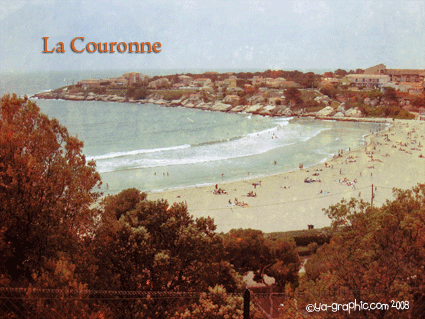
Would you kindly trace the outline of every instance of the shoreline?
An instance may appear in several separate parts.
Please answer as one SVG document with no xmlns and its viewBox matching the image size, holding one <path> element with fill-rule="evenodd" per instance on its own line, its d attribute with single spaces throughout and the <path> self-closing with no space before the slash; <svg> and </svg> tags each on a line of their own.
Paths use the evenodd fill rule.
<svg viewBox="0 0 425 319">
<path fill-rule="evenodd" d="M 399 151 L 406 147 L 397 148 L 396 144 L 404 145 L 411 142 L 409 133 L 411 129 L 417 138 L 416 146 L 425 144 L 425 122 L 414 120 L 396 120 L 379 132 L 365 136 L 365 145 L 347 152 L 343 152 L 342 156 L 330 158 L 321 163 L 289 172 L 259 177 L 247 178 L 237 181 L 219 183 L 217 187 L 225 190 L 227 194 L 213 195 L 215 185 L 198 186 L 147 193 L 149 200 L 166 199 L 170 205 L 176 202 L 187 202 L 189 213 L 195 217 L 208 216 L 214 218 L 218 231 L 226 232 L 233 228 L 248 228 L 259 229 L 265 232 L 283 231 L 307 229 L 307 225 L 312 225 L 316 228 L 330 226 L 330 221 L 321 210 L 339 202 L 343 198 L 348 199 L 352 197 L 361 198 L 370 202 L 372 185 L 377 188 L 375 192 L 374 205 L 381 205 L 388 199 L 392 199 L 392 187 L 406 189 L 425 182 L 419 178 L 425 175 L 425 159 L 417 156 L 422 153 L 422 148 L 409 146 L 407 151 Z M 304 183 L 305 178 L 314 178 L 313 173 L 319 174 L 316 178 L 322 182 Z M 234 204 L 236 198 L 239 203 L 245 202 L 247 206 L 243 207 Z M 253 191 L 257 196 L 252 198 L 245 195 Z M 384 141 L 387 135 L 391 141 Z M 344 178 L 351 184 L 343 182 Z M 253 183 L 259 183 L 254 187 Z"/>
<path fill-rule="evenodd" d="M 341 109 L 333 109 L 332 107 L 324 105 L 320 111 L 314 112 L 306 112 L 302 110 L 293 110 L 288 106 L 263 103 L 236 105 L 225 103 L 218 99 L 208 102 L 204 102 L 200 100 L 191 100 L 187 95 L 177 100 L 165 100 L 160 96 L 155 95 L 141 100 L 135 100 L 116 95 L 98 94 L 90 92 L 70 94 L 66 92 L 54 92 L 57 90 L 50 90 L 37 93 L 29 97 L 30 99 L 75 101 L 84 102 L 105 102 L 124 103 L 145 105 L 146 104 L 152 104 L 164 107 L 179 107 L 197 109 L 206 111 L 232 113 L 237 114 L 248 114 L 273 117 L 308 117 L 326 120 L 351 121 L 361 121 L 363 118 L 356 107 L 347 110 Z"/>
<path fill-rule="evenodd" d="M 309 117 L 316 120 L 337 121 L 361 122 L 368 123 L 379 123 L 386 124 L 385 129 L 381 130 L 380 132 L 386 131 L 394 125 L 390 122 L 387 122 L 386 119 L 376 118 L 372 118 L 364 120 L 355 118 L 341 120 L 341 119 L 330 118 L 330 119 L 317 118 L 309 116 Z M 143 191 L 148 194 L 162 193 L 164 192 L 177 191 L 181 189 L 190 189 L 195 188 L 210 187 L 215 185 L 217 183 L 211 182 L 205 182 L 207 183 L 198 184 L 187 186 L 179 186 L 168 188 L 155 190 Z M 288 174 L 298 170 L 295 168 L 284 172 L 280 172 L 269 174 L 264 174 L 257 176 L 242 178 L 232 180 L 228 180 L 221 183 L 221 185 L 232 183 L 240 182 L 253 181 L 260 178 L 264 178 L 271 177 L 284 174 Z M 334 158 L 332 157 L 321 159 L 318 163 L 307 166 L 303 169 L 308 169 L 332 160 Z M 351 152 L 364 147 L 367 143 L 367 138 L 373 134 L 368 133 L 363 136 L 364 141 L 364 145 L 351 150 Z"/>
<path fill-rule="evenodd" d="M 184 100 L 177 100 L 169 101 L 158 98 L 153 98 L 142 100 L 130 100 L 114 95 L 105 96 L 96 94 L 89 96 L 85 96 L 81 94 L 70 95 L 55 93 L 51 90 L 47 90 L 31 95 L 30 99 L 71 101 L 88 102 L 106 102 L 119 103 L 138 104 L 143 105 L 150 104 L 163 107 L 169 107 L 174 108 L 179 107 L 191 109 L 197 109 L 205 111 L 255 115 L 267 117 L 304 118 L 309 118 L 321 120 L 356 122 L 390 123 L 391 119 L 387 118 L 370 118 L 359 115 L 356 108 L 346 110 L 347 114 L 342 117 L 336 116 L 332 116 L 332 112 L 335 115 L 339 112 L 335 111 L 322 114 L 318 112 L 312 112 L 292 111 L 288 106 L 284 109 L 276 105 L 261 105 L 257 104 L 253 105 L 241 105 L 234 107 L 232 105 L 223 103 L 219 101 L 205 103 L 201 102 L 197 104 L 184 104 Z M 351 115 L 354 109 L 356 115 Z M 323 108 L 327 108 L 325 105 Z"/>
</svg>

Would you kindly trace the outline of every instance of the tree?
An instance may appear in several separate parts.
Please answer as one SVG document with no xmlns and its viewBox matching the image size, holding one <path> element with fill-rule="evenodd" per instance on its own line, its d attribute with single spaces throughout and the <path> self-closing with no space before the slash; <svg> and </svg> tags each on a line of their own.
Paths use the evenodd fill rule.
<svg viewBox="0 0 425 319">
<path fill-rule="evenodd" d="M 273 258 L 271 266 L 265 269 L 265 273 L 269 276 L 275 278 L 276 284 L 281 287 L 284 287 L 288 283 L 294 284 L 296 286 L 298 283 L 298 272 L 301 266 L 301 262 L 298 254 L 296 251 L 296 245 L 294 239 L 284 238 L 280 238 L 274 241 L 269 241 L 269 249 Z"/>
<path fill-rule="evenodd" d="M 416 97 L 412 102 L 412 104 L 414 107 L 421 108 L 425 108 L 425 96 L 424 94 L 420 94 L 422 95 Z"/>
<path fill-rule="evenodd" d="M 335 99 L 337 94 L 338 94 L 338 90 L 336 86 L 329 84 L 325 86 L 324 85 L 321 89 L 320 87 L 320 92 L 325 95 L 329 96 L 330 98 Z"/>
<path fill-rule="evenodd" d="M 416 317 L 424 312 L 425 288 L 425 274 L 423 265 L 425 261 L 425 184 L 419 184 L 411 190 L 394 190 L 395 200 L 389 201 L 379 208 L 372 207 L 367 203 L 353 199 L 348 202 L 344 201 L 327 209 L 326 213 L 332 220 L 332 226 L 335 231 L 330 243 L 319 248 L 317 254 L 309 260 L 306 266 L 306 277 L 299 287 L 304 293 L 306 303 L 318 298 L 318 291 L 330 292 L 343 290 L 344 294 L 332 294 L 333 302 L 345 302 L 353 299 L 390 303 L 391 299 L 404 300 L 410 300 L 409 310 L 402 313 L 393 308 L 381 316 L 387 318 Z"/>
<path fill-rule="evenodd" d="M 301 98 L 301 91 L 298 89 L 294 87 L 289 87 L 291 88 L 286 89 L 285 94 L 285 104 L 290 105 L 298 106 L 303 103 L 303 100 Z"/>
<path fill-rule="evenodd" d="M 282 287 L 289 283 L 296 284 L 298 271 L 300 267 L 300 260 L 298 255 L 295 250 L 296 246 L 293 239 L 283 239 L 271 240 L 266 238 L 262 231 L 250 229 L 233 229 L 228 233 L 223 235 L 225 245 L 226 259 L 234 266 L 236 271 L 243 275 L 250 271 L 254 271 L 254 280 L 264 283 L 264 275 L 268 275 L 274 277 L 277 285 Z"/>
<path fill-rule="evenodd" d="M 135 100 L 145 99 L 147 97 L 148 93 L 148 89 L 144 86 L 136 87 L 138 86 L 130 86 L 127 90 L 125 95 L 127 98 L 131 98 Z"/>
<path fill-rule="evenodd" d="M 345 77 L 343 76 L 347 75 L 347 71 L 342 69 L 338 69 L 333 73 L 339 77 Z"/>
<path fill-rule="evenodd" d="M 104 213 L 94 240 L 94 253 L 98 258 L 98 267 L 96 289 L 109 289 L 114 286 L 116 290 L 191 291 L 206 291 L 208 287 L 222 284 L 230 291 L 237 291 L 241 286 L 241 281 L 229 263 L 223 260 L 223 243 L 221 237 L 216 234 L 213 220 L 209 218 L 202 218 L 194 219 L 189 214 L 185 205 L 176 203 L 170 207 L 166 201 L 150 201 L 145 199 L 145 194 L 133 189 L 124 191 L 119 194 L 109 196 L 103 201 Z M 128 198 L 132 199 L 130 204 Z"/>
<path fill-rule="evenodd" d="M 212 318 L 217 319 L 243 319 L 243 297 L 237 297 L 227 294 L 226 289 L 222 286 L 218 285 L 213 288 L 209 288 L 208 294 L 204 292 L 201 296 L 198 303 L 192 305 L 182 313 L 176 313 L 173 317 L 173 319 L 187 319 L 191 318 L 202 319 L 208 319 Z M 252 302 L 250 304 L 250 318 L 255 319 L 263 318 L 263 316 L 259 310 L 255 308 Z"/>
<path fill-rule="evenodd" d="M 388 103 L 391 105 L 395 105 L 398 104 L 397 92 L 396 91 L 394 88 L 388 87 L 390 88 L 386 88 L 383 95 L 383 99 Z"/>
<path fill-rule="evenodd" d="M 26 98 L 20 98 L 15 95 L 6 95 L 1 98 L 0 115 L 0 259 L 0 275 L 11 285 L 26 285 L 33 281 L 34 276 L 41 274 L 50 260 L 59 260 L 60 256 L 65 259 L 74 260 L 75 265 L 83 265 L 86 259 L 78 260 L 84 238 L 91 235 L 95 210 L 89 207 L 101 194 L 91 191 L 101 185 L 100 176 L 95 170 L 95 162 L 87 162 L 82 152 L 83 143 L 69 134 L 65 127 L 60 125 L 56 119 L 50 119 L 40 111 L 36 104 Z"/>
</svg>

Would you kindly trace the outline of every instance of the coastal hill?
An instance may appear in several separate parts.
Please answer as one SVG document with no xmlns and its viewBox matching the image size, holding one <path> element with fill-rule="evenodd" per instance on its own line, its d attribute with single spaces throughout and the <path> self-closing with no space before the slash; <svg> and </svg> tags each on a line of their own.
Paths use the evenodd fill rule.
<svg viewBox="0 0 425 319">
<path fill-rule="evenodd" d="M 365 70 L 347 71 L 340 69 L 320 75 L 311 72 L 305 73 L 297 71 L 276 71 L 231 73 L 206 72 L 202 74 L 187 74 L 150 77 L 136 72 L 127 73 L 115 78 L 82 80 L 72 85 L 36 94 L 32 97 L 43 99 L 59 99 L 81 101 L 93 101 L 139 103 L 143 104 L 150 103 L 171 107 L 183 107 L 214 111 L 237 113 L 241 112 L 269 116 L 312 116 L 323 118 L 347 119 L 369 117 L 415 118 L 410 112 L 421 113 L 425 108 L 424 87 L 424 73 L 417 70 L 401 70 L 397 72 L 392 69 L 386 69 L 383 64 Z M 406 73 L 412 74 L 402 76 Z"/>
</svg>

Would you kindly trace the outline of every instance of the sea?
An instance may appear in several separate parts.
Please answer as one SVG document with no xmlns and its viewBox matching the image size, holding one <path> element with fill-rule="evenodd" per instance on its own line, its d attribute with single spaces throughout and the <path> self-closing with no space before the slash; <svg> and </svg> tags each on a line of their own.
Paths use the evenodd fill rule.
<svg viewBox="0 0 425 319">
<path fill-rule="evenodd" d="M 325 161 L 340 151 L 364 146 L 365 136 L 381 128 L 375 123 L 366 123 L 316 120 L 305 118 L 269 117 L 242 113 L 238 114 L 205 111 L 180 107 L 167 107 L 151 104 L 143 104 L 85 101 L 45 100 L 35 99 L 36 103 L 43 113 L 65 125 L 69 132 L 84 142 L 84 154 L 88 160 L 94 160 L 103 182 L 101 191 L 105 194 L 115 194 L 127 188 L 136 188 L 142 191 L 155 192 L 169 189 L 193 187 L 266 176 L 296 170 L 301 163 L 305 168 Z M 89 71 L 10 73 L 0 75 L 0 95 L 15 93 L 22 96 L 50 90 L 71 84 L 83 79 L 115 77 L 128 71 Z M 190 73 L 180 70 L 144 70 L 142 74 L 157 75 Z"/>
</svg>

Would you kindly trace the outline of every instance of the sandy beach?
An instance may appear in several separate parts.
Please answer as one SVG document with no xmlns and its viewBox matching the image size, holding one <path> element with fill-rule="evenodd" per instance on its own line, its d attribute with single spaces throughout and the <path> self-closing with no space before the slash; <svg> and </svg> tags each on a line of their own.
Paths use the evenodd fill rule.
<svg viewBox="0 0 425 319">
<path fill-rule="evenodd" d="M 148 193 L 148 200 L 164 198 L 171 204 L 175 202 L 185 202 L 188 206 L 189 213 L 195 217 L 208 216 L 213 218 L 219 232 L 226 232 L 233 228 L 251 228 L 269 232 L 307 229 L 308 225 L 314 225 L 314 229 L 329 226 L 330 221 L 322 209 L 339 202 L 343 198 L 348 199 L 352 197 L 361 198 L 370 202 L 373 188 L 374 196 L 373 204 L 379 206 L 388 199 L 392 199 L 392 188 L 406 189 L 425 181 L 425 122 L 413 120 L 388 120 L 392 126 L 385 130 L 368 135 L 364 146 L 354 150 L 345 150 L 321 164 L 287 173 L 252 179 L 248 175 L 246 180 L 207 186 Z M 226 191 L 219 194 L 214 194 L 215 188 Z M 253 197 L 247 196 L 251 192 L 257 196 Z M 310 179 L 309 184 L 305 179 Z"/>
</svg>

